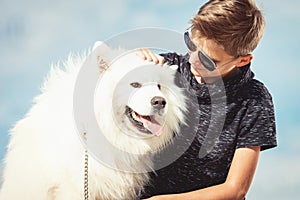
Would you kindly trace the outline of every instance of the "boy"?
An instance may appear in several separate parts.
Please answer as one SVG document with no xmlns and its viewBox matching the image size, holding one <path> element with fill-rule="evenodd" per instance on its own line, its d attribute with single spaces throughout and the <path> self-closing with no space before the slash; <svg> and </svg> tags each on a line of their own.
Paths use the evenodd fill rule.
<svg viewBox="0 0 300 200">
<path fill-rule="evenodd" d="M 189 83 L 197 96 L 200 116 L 197 134 L 187 151 L 178 159 L 167 167 L 157 170 L 143 192 L 142 198 L 159 199 L 185 200 L 200 199 L 244 199 L 253 179 L 260 152 L 264 150 L 277 146 L 274 112 L 272 98 L 265 86 L 254 78 L 254 74 L 249 67 L 253 58 L 251 53 L 257 46 L 263 34 L 265 22 L 261 12 L 252 0 L 211 0 L 204 4 L 191 21 L 192 23 L 190 32 L 185 32 L 184 37 L 188 50 L 188 54 L 184 56 L 173 53 L 158 55 L 147 49 L 141 49 L 140 53 L 145 59 L 159 63 L 165 62 L 179 66 L 178 71 Z M 212 116 L 211 110 L 215 103 L 211 100 L 226 98 L 225 111 L 225 120 L 218 138 L 214 143 L 212 150 L 203 156 L 199 156 L 199 152 L 203 144 L 203 140 L 209 133 L 209 125 L 213 126 L 218 124 L 218 116 Z M 211 93 L 211 87 L 215 92 Z"/>
</svg>

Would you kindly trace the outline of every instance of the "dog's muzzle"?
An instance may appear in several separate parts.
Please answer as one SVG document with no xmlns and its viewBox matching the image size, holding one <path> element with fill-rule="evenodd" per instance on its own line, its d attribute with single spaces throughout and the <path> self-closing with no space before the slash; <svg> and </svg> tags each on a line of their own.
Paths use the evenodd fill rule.
<svg viewBox="0 0 300 200">
<path fill-rule="evenodd" d="M 167 103 L 165 99 L 162 97 L 156 96 L 151 99 L 152 114 L 146 115 L 142 115 L 138 113 L 133 109 L 128 106 L 126 106 L 125 113 L 127 117 L 133 126 L 138 130 L 143 133 L 150 134 L 152 134 L 156 136 L 159 136 L 163 134 L 163 126 L 155 119 L 155 115 L 159 115 L 162 116 L 165 112 L 165 108 Z"/>
</svg>

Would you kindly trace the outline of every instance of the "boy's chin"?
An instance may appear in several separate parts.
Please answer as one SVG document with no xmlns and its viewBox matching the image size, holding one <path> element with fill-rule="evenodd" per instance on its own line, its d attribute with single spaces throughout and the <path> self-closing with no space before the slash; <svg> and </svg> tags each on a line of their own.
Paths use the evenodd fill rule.
<svg viewBox="0 0 300 200">
<path fill-rule="evenodd" d="M 192 66 L 191 68 L 191 73 L 196 77 L 202 77 L 201 73 L 198 71 L 196 71 Z"/>
</svg>

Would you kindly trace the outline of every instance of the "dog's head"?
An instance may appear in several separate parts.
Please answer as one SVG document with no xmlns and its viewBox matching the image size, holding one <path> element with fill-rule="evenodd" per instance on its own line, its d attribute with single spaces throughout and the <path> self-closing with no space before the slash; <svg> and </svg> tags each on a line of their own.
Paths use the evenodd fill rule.
<svg viewBox="0 0 300 200">
<path fill-rule="evenodd" d="M 175 71 L 169 67 L 165 66 L 164 67 L 145 61 L 138 57 L 134 51 L 126 52 L 114 58 L 116 59 L 109 61 L 105 60 L 105 55 L 101 57 L 101 50 L 98 50 L 97 58 L 101 72 L 95 98 L 95 108 L 98 122 L 103 132 L 109 140 L 120 148 L 127 150 L 129 144 L 133 152 L 142 152 L 155 150 L 162 147 L 172 140 L 174 133 L 179 133 L 179 124 L 184 123 L 185 101 L 182 91 L 174 82 L 175 75 Z M 105 50 L 104 54 L 115 54 L 108 51 L 114 51 L 104 45 Z"/>
<path fill-rule="evenodd" d="M 166 114 L 167 108 L 167 101 L 165 95 L 160 91 L 161 85 L 155 82 L 151 83 L 132 82 L 129 86 L 134 87 L 132 94 L 128 100 L 125 107 L 126 108 L 125 112 L 126 116 L 131 124 L 128 125 L 131 126 L 139 132 L 147 134 L 152 134 L 156 136 L 159 136 L 163 134 L 163 130 L 164 120 Z"/>
</svg>

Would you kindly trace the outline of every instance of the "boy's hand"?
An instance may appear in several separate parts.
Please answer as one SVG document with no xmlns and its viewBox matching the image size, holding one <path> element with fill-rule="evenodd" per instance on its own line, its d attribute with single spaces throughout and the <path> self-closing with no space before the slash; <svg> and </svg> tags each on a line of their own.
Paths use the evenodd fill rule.
<svg viewBox="0 0 300 200">
<path fill-rule="evenodd" d="M 142 48 L 138 49 L 136 54 L 143 59 L 148 61 L 151 62 L 155 62 L 153 63 L 158 64 L 163 65 L 164 63 L 164 57 L 161 56 L 155 53 L 149 49 L 147 48 Z"/>
</svg>

